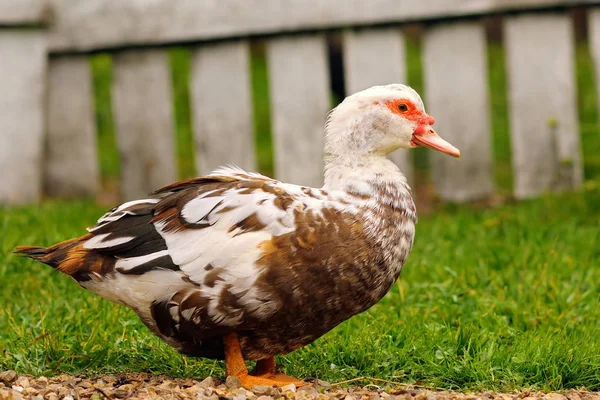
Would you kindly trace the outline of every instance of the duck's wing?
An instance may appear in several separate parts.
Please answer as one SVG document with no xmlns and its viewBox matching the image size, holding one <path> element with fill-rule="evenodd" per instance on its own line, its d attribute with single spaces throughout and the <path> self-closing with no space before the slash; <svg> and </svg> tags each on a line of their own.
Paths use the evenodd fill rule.
<svg viewBox="0 0 600 400">
<path fill-rule="evenodd" d="M 208 176 L 174 184 L 159 190 L 147 199 L 128 202 L 106 213 L 90 231 L 82 246 L 87 252 L 114 260 L 112 267 L 101 270 L 89 269 L 91 279 L 84 281 L 82 285 L 103 296 L 134 308 L 140 313 L 150 310 L 145 322 L 165 336 L 180 335 L 184 329 L 196 329 L 201 325 L 214 332 L 224 327 L 233 327 L 245 321 L 266 319 L 282 305 L 269 294 L 269 285 L 288 287 L 295 278 L 287 274 L 273 274 L 272 270 L 280 267 L 288 272 L 289 263 L 300 264 L 319 257 L 317 242 L 338 243 L 340 248 L 347 246 L 353 233 L 330 221 L 338 214 L 330 197 L 322 190 L 290 185 L 256 174 L 251 174 L 235 169 L 225 169 Z M 269 274 L 270 283 L 257 284 L 257 279 Z M 306 249 L 295 257 L 292 252 Z"/>
</svg>

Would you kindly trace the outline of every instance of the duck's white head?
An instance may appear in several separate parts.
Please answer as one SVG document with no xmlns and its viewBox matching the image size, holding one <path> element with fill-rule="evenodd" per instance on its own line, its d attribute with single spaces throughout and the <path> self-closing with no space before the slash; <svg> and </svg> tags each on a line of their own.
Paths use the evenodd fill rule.
<svg viewBox="0 0 600 400">
<path fill-rule="evenodd" d="M 411 148 L 423 146 L 460 158 L 460 151 L 438 136 L 432 127 L 435 119 L 426 113 L 423 102 L 417 92 L 408 86 L 401 84 L 391 84 L 384 86 L 375 86 L 349 96 L 330 113 L 325 130 L 325 150 L 326 162 L 331 162 L 375 156 L 384 156 L 400 148 Z"/>
</svg>

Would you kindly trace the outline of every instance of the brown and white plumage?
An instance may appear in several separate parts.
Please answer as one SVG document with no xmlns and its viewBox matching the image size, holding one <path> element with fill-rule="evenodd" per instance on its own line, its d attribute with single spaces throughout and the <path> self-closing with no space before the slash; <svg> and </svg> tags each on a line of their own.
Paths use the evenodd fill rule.
<svg viewBox="0 0 600 400">
<path fill-rule="evenodd" d="M 229 359 L 226 337 L 237 337 L 243 358 L 260 360 L 292 351 L 313 341 L 343 321 L 369 308 L 380 300 L 398 277 L 413 243 L 416 212 L 405 178 L 395 165 L 384 156 L 397 148 L 426 145 L 458 156 L 457 150 L 441 140 L 429 126 L 434 120 L 425 113 L 421 100 L 413 90 L 403 85 L 390 85 L 368 89 L 348 98 L 330 114 L 326 131 L 325 185 L 318 189 L 288 184 L 233 167 L 222 168 L 207 176 L 173 184 L 157 191 L 145 199 L 128 202 L 106 213 L 86 235 L 47 248 L 21 247 L 18 251 L 72 276 L 84 287 L 108 299 L 132 308 L 150 329 L 181 352 L 195 356 Z"/>
</svg>

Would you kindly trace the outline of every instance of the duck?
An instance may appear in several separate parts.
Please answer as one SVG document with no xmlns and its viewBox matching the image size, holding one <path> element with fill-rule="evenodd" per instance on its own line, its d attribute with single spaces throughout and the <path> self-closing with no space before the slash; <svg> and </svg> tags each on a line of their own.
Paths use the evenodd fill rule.
<svg viewBox="0 0 600 400">
<path fill-rule="evenodd" d="M 459 158 L 459 150 L 439 136 L 432 127 L 435 119 L 426 113 L 422 99 L 416 91 L 402 83 L 372 87 L 348 96 L 328 114 L 325 126 L 324 186 L 317 188 L 286 183 L 232 166 L 222 167 L 207 175 L 175 183 L 157 190 L 145 198 L 126 202 L 107 212 L 83 235 L 48 247 L 20 246 L 14 252 L 46 264 L 73 278 L 84 288 L 104 298 L 132 309 L 152 332 L 183 354 L 195 357 L 225 360 L 225 374 L 239 378 L 242 386 L 305 384 L 303 380 L 280 373 L 276 365 L 275 356 L 289 353 L 311 343 L 344 321 L 370 308 L 382 299 L 398 278 L 412 248 L 417 218 L 415 205 L 405 176 L 386 156 L 399 148 L 410 149 L 422 146 Z M 245 360 L 256 360 L 256 367 L 249 373 Z"/>
</svg>

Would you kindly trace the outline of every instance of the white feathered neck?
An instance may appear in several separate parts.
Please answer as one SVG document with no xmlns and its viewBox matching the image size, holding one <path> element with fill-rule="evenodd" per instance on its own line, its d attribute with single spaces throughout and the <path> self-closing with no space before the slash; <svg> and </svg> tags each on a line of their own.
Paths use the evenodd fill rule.
<svg viewBox="0 0 600 400">
<path fill-rule="evenodd" d="M 389 87 L 375 87 L 349 97 L 329 113 L 325 127 L 324 189 L 333 190 L 344 190 L 367 196 L 374 185 L 381 186 L 395 185 L 406 186 L 406 177 L 393 162 L 387 159 L 387 154 L 401 147 L 410 148 L 410 134 L 405 137 L 401 135 L 394 136 L 389 133 L 392 124 L 390 122 L 392 115 L 382 107 L 376 105 L 399 95 L 398 91 L 410 97 L 417 96 L 419 104 L 423 104 L 415 91 L 404 85 L 394 85 L 393 91 Z"/>
</svg>

